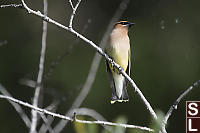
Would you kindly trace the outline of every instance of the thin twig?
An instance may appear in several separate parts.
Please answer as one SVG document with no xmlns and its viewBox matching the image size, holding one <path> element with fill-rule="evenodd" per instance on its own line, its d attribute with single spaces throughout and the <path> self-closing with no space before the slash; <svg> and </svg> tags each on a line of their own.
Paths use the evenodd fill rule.
<svg viewBox="0 0 200 133">
<path fill-rule="evenodd" d="M 44 121 L 46 126 L 50 133 L 54 133 L 56 132 L 52 129 L 51 124 L 50 122 L 49 124 L 49 122 L 45 115 L 41 113 L 40 114 L 40 115 L 43 120 Z"/>
<path fill-rule="evenodd" d="M 23 78 L 19 80 L 19 83 L 23 85 L 25 85 L 32 88 L 35 88 L 37 85 L 36 81 L 35 81 L 28 79 Z"/>
<path fill-rule="evenodd" d="M 41 88 L 41 84 L 43 75 L 44 68 L 45 54 L 46 48 L 46 44 L 47 28 L 47 22 L 45 21 L 43 21 L 43 28 L 42 41 L 42 45 L 40 58 L 39 69 L 37 81 L 37 85 L 35 91 L 33 102 L 33 105 L 37 107 L 38 105 L 39 97 Z M 35 133 L 37 124 L 37 112 L 33 110 L 32 111 L 32 121 L 30 131 L 30 133 Z M 47 9 L 48 5 L 47 0 L 44 0 L 44 16 L 47 16 Z"/>
<path fill-rule="evenodd" d="M 56 65 L 58 65 L 61 61 L 62 60 L 63 60 L 65 56 L 69 54 L 69 53 L 67 50 L 63 55 L 59 56 L 58 57 L 50 66 L 49 71 L 48 69 L 46 74 L 44 74 L 44 76 L 43 80 L 47 79 L 53 71 L 54 68 L 55 70 Z M 29 86 L 34 86 L 36 83 L 33 81 L 24 79 L 20 81 L 22 82 L 20 83 L 22 83 Z M 86 30 L 88 27 L 88 26 L 91 22 L 91 21 L 89 18 L 88 21 L 84 26 L 81 32 L 82 34 L 86 32 Z M 45 124 L 45 122 L 41 127 L 39 133 L 45 133 L 47 129 L 46 130 Z M 74 44 L 78 43 L 78 42 L 81 40 L 77 38 L 73 43 Z M 54 118 L 50 117 L 52 118 L 48 118 L 49 121 L 52 121 L 49 123 L 53 122 Z M 70 50 L 72 50 L 72 47 L 70 47 Z"/>
<path fill-rule="evenodd" d="M 87 96 L 91 89 L 93 83 L 95 79 L 97 71 L 99 67 L 100 62 L 102 58 L 102 55 L 101 57 L 97 51 L 94 57 L 91 65 L 90 68 L 87 78 L 79 94 L 73 103 L 70 109 L 71 110 L 75 108 L 79 108 L 82 103 Z M 113 23 L 117 22 L 119 20 L 123 13 L 125 11 L 130 0 L 123 0 L 120 4 L 118 8 L 110 21 L 110 22 L 105 33 L 102 38 L 99 44 L 99 48 L 100 46 L 103 50 L 105 46 L 105 45 L 111 31 L 112 31 L 113 27 Z M 65 121 L 61 120 L 54 128 L 57 133 L 61 131 L 68 122 L 69 121 Z M 73 113 L 71 113 L 68 111 L 65 115 L 69 116 L 73 116 Z"/>
<path fill-rule="evenodd" d="M 135 92 L 137 92 L 137 93 L 140 97 L 143 102 L 148 110 L 149 110 L 150 114 L 152 115 L 154 119 L 157 119 L 157 116 L 155 112 L 148 101 L 146 99 L 142 93 L 139 89 L 134 82 L 119 65 L 112 60 L 104 51 L 93 42 L 82 35 L 80 34 L 76 31 L 71 28 L 69 28 L 63 25 L 48 17 L 44 15 L 39 11 L 37 11 L 37 12 L 31 9 L 25 4 L 24 0 L 21 0 L 25 9 L 30 13 L 42 18 L 42 19 L 63 29 L 70 32 L 85 42 L 90 45 L 101 55 L 109 62 L 112 63 L 115 68 L 118 69 L 118 70 L 130 83 L 133 88 L 135 88 Z"/>
<path fill-rule="evenodd" d="M 49 130 L 49 132 L 54 133 L 54 131 L 51 127 L 50 124 L 51 126 L 51 122 L 48 120 L 52 119 L 52 117 L 50 118 L 46 118 L 44 115 L 40 114 L 40 115 L 44 121 L 43 126 L 42 124 L 42 129 Z M 28 87 L 35 88 L 37 84 L 36 81 L 31 80 L 27 79 L 20 79 L 20 83 L 24 85 L 27 85 Z M 56 102 L 53 103 L 49 106 L 46 108 L 44 109 L 51 110 L 53 107 L 54 109 L 57 104 L 57 102 L 55 103 Z M 44 133 L 43 131 L 42 133 Z M 40 130 L 39 131 L 40 133 Z"/>
<path fill-rule="evenodd" d="M 69 111 L 73 113 L 76 112 L 77 115 L 85 115 L 90 116 L 97 120 L 106 121 L 106 119 L 101 115 L 99 113 L 92 109 L 86 108 L 79 108 L 75 109 Z"/>
<path fill-rule="evenodd" d="M 55 112 L 57 110 L 58 102 L 59 101 L 54 101 L 53 103 L 45 108 L 47 110 L 51 110 L 49 111 Z M 45 123 L 43 123 L 38 132 L 41 133 L 46 133 L 46 132 L 48 129 Z M 51 125 L 52 121 L 53 123 L 54 117 L 48 116 L 47 116 L 47 121 L 48 125 Z M 55 132 L 54 129 L 53 131 Z"/>
<path fill-rule="evenodd" d="M 51 126 L 52 121 L 50 120 L 55 117 L 48 116 L 50 117 L 46 117 L 43 113 L 39 113 L 39 114 L 43 120 L 44 122 L 42 126 L 44 128 L 41 128 L 46 130 L 46 131 L 41 133 L 44 133 L 48 130 L 50 133 L 55 133 L 55 132 Z M 51 111 L 56 109 L 56 107 L 58 104 L 57 100 L 56 102 L 55 100 L 52 104 L 45 108 L 45 110 L 51 110 Z M 38 130 L 38 132 L 41 132 L 41 130 Z"/>
<path fill-rule="evenodd" d="M 39 130 L 38 133 L 46 133 L 47 131 L 48 130 L 49 130 L 46 125 L 45 123 L 43 124 L 42 125 Z M 47 122 L 50 126 L 51 125 L 54 119 L 55 118 L 51 116 L 47 116 Z M 55 132 L 53 128 L 52 130 Z"/>
<path fill-rule="evenodd" d="M 84 115 L 89 116 L 95 119 L 96 120 L 107 121 L 103 116 L 94 110 L 93 109 L 85 108 L 79 108 L 71 110 L 70 111 L 72 115 L 75 111 L 76 113 L 76 115 Z M 111 128 L 108 126 L 102 125 L 104 128 L 111 132 L 112 132 L 112 128 Z"/>
<path fill-rule="evenodd" d="M 73 4 L 71 0 L 69 0 L 70 5 L 73 10 L 74 10 L 74 8 Z"/>
<path fill-rule="evenodd" d="M 69 28 L 72 28 L 73 24 L 73 20 L 76 13 L 76 11 L 81 1 L 82 0 L 78 0 L 76 5 L 75 6 L 74 8 L 73 4 L 71 0 L 69 0 L 69 2 L 73 11 L 72 12 L 69 23 Z"/>
<path fill-rule="evenodd" d="M 67 120 L 72 120 L 72 118 L 58 114 L 54 113 L 44 109 L 42 109 L 38 107 L 36 107 L 30 104 L 19 100 L 12 97 L 7 96 L 3 95 L 0 95 L 0 98 L 10 100 L 14 102 L 29 108 L 34 110 L 38 112 L 39 113 L 44 113 L 50 115 L 54 117 L 56 117 Z"/>
<path fill-rule="evenodd" d="M 61 63 L 61 62 L 64 58 L 65 57 L 70 54 L 70 52 L 72 49 L 73 48 L 72 45 L 76 44 L 81 40 L 77 38 L 76 39 L 72 44 L 71 44 L 69 48 L 66 49 L 68 50 L 65 50 L 64 54 L 58 56 L 56 60 L 51 63 L 50 66 L 47 71 L 45 75 L 44 73 L 44 77 L 43 80 L 45 80 L 52 74 L 54 69 L 55 69 L 57 65 Z M 85 32 L 88 27 L 89 23 L 91 23 L 91 21 L 89 18 L 88 21 L 84 26 L 81 32 L 82 34 L 85 33 Z"/>
<path fill-rule="evenodd" d="M 11 104 L 19 114 L 19 115 L 22 119 L 27 127 L 30 128 L 31 122 L 30 120 L 21 107 L 22 106 L 18 106 L 20 105 L 14 102 L 9 101 Z M 0 92 L 4 95 L 8 95 L 6 96 L 12 97 L 12 96 L 0 83 Z"/>
<path fill-rule="evenodd" d="M 196 82 L 187 89 L 181 94 L 170 108 L 166 114 L 163 121 L 161 125 L 162 133 L 166 133 L 166 129 L 165 128 L 168 120 L 172 113 L 174 109 L 177 109 L 177 107 L 180 102 L 193 88 L 198 86 L 200 84 L 200 80 L 199 80 Z"/>
<path fill-rule="evenodd" d="M 22 4 L 9 4 L 7 5 L 0 5 L 0 9 L 1 8 L 13 7 L 16 8 L 22 8 L 23 7 Z"/>
<path fill-rule="evenodd" d="M 8 43 L 8 42 L 9 41 L 5 40 L 1 42 L 0 43 L 0 47 Z"/>
<path fill-rule="evenodd" d="M 3 95 L 0 95 L 1 100 L 2 99 L 6 99 L 19 104 L 29 108 L 32 109 L 33 109 L 39 113 L 43 113 L 49 115 L 53 116 L 51 117 L 56 117 L 61 119 L 73 121 L 80 123 L 93 124 L 105 125 L 112 126 L 117 126 L 127 128 L 133 128 L 140 129 L 146 131 L 152 132 L 154 130 L 146 127 L 137 126 L 135 125 L 123 124 L 119 123 L 115 123 L 104 121 L 96 120 L 98 121 L 90 121 L 77 119 L 75 116 L 75 119 L 70 117 L 55 113 L 52 112 L 38 107 L 36 107 L 30 104 L 19 100 L 12 97 L 7 96 Z"/>
</svg>

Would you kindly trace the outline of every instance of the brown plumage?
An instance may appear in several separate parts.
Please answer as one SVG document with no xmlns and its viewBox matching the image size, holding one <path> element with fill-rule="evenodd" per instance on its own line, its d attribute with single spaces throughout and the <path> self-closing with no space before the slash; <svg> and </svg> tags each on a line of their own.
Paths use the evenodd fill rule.
<svg viewBox="0 0 200 133">
<path fill-rule="evenodd" d="M 128 29 L 134 24 L 126 21 L 120 21 L 115 24 L 113 29 L 111 33 L 108 41 L 106 47 L 106 53 L 118 64 L 122 67 L 124 71 L 126 71 L 129 76 L 130 74 L 130 41 L 128 35 Z M 110 83 L 112 90 L 112 92 L 111 103 L 115 103 L 116 101 L 121 102 L 125 101 L 124 102 L 128 101 L 128 96 L 126 88 L 126 81 L 123 75 L 118 73 L 120 72 L 113 68 L 111 64 L 107 62 L 107 69 L 109 76 Z"/>
</svg>

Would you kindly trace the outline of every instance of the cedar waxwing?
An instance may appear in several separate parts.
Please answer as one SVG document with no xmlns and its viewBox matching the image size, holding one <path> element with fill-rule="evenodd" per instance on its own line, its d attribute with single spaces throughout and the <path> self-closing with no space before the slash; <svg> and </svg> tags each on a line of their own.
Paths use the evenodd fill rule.
<svg viewBox="0 0 200 133">
<path fill-rule="evenodd" d="M 126 21 L 120 21 L 115 24 L 113 29 L 107 42 L 105 50 L 109 57 L 113 59 L 116 63 L 120 65 L 126 73 L 130 76 L 131 61 L 130 56 L 131 58 L 130 49 L 130 41 L 128 35 L 128 29 L 135 23 L 131 23 Z M 126 88 L 126 81 L 125 77 L 107 61 L 106 62 L 107 70 L 110 82 L 110 87 L 111 85 L 112 91 L 111 104 L 115 103 L 116 101 L 119 102 L 125 102 L 129 100 L 129 99 Z"/>
</svg>

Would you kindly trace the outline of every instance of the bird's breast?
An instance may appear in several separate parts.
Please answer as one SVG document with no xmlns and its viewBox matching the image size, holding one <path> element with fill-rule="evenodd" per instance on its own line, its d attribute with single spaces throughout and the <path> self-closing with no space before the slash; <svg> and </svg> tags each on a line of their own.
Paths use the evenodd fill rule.
<svg viewBox="0 0 200 133">
<path fill-rule="evenodd" d="M 112 49 L 111 47 L 112 51 L 111 49 L 111 55 L 110 55 L 116 63 L 120 65 L 124 70 L 125 72 L 126 70 L 128 65 L 129 55 L 129 48 L 130 50 L 129 40 L 125 39 L 127 38 L 122 39 L 124 38 L 119 38 L 121 39 L 113 40 L 109 43 L 113 43 L 111 45 Z"/>
</svg>

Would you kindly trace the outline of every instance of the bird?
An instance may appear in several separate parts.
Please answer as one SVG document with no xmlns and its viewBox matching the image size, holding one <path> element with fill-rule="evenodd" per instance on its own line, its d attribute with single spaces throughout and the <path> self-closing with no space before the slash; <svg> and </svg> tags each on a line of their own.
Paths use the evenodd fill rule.
<svg viewBox="0 0 200 133">
<path fill-rule="evenodd" d="M 129 28 L 135 24 L 127 21 L 120 21 L 116 23 L 115 23 L 112 31 L 109 36 L 109 38 L 106 44 L 105 51 L 108 56 L 116 63 L 119 64 L 122 69 L 130 76 L 131 62 L 131 61 L 130 40 L 128 34 L 128 32 Z M 116 102 L 125 102 L 129 101 L 129 98 L 126 87 L 127 87 L 127 82 L 124 76 L 121 74 L 119 72 L 116 68 L 114 68 L 113 64 L 106 61 L 107 72 L 108 74 L 110 86 L 112 89 L 111 104 L 113 104 Z"/>
</svg>

